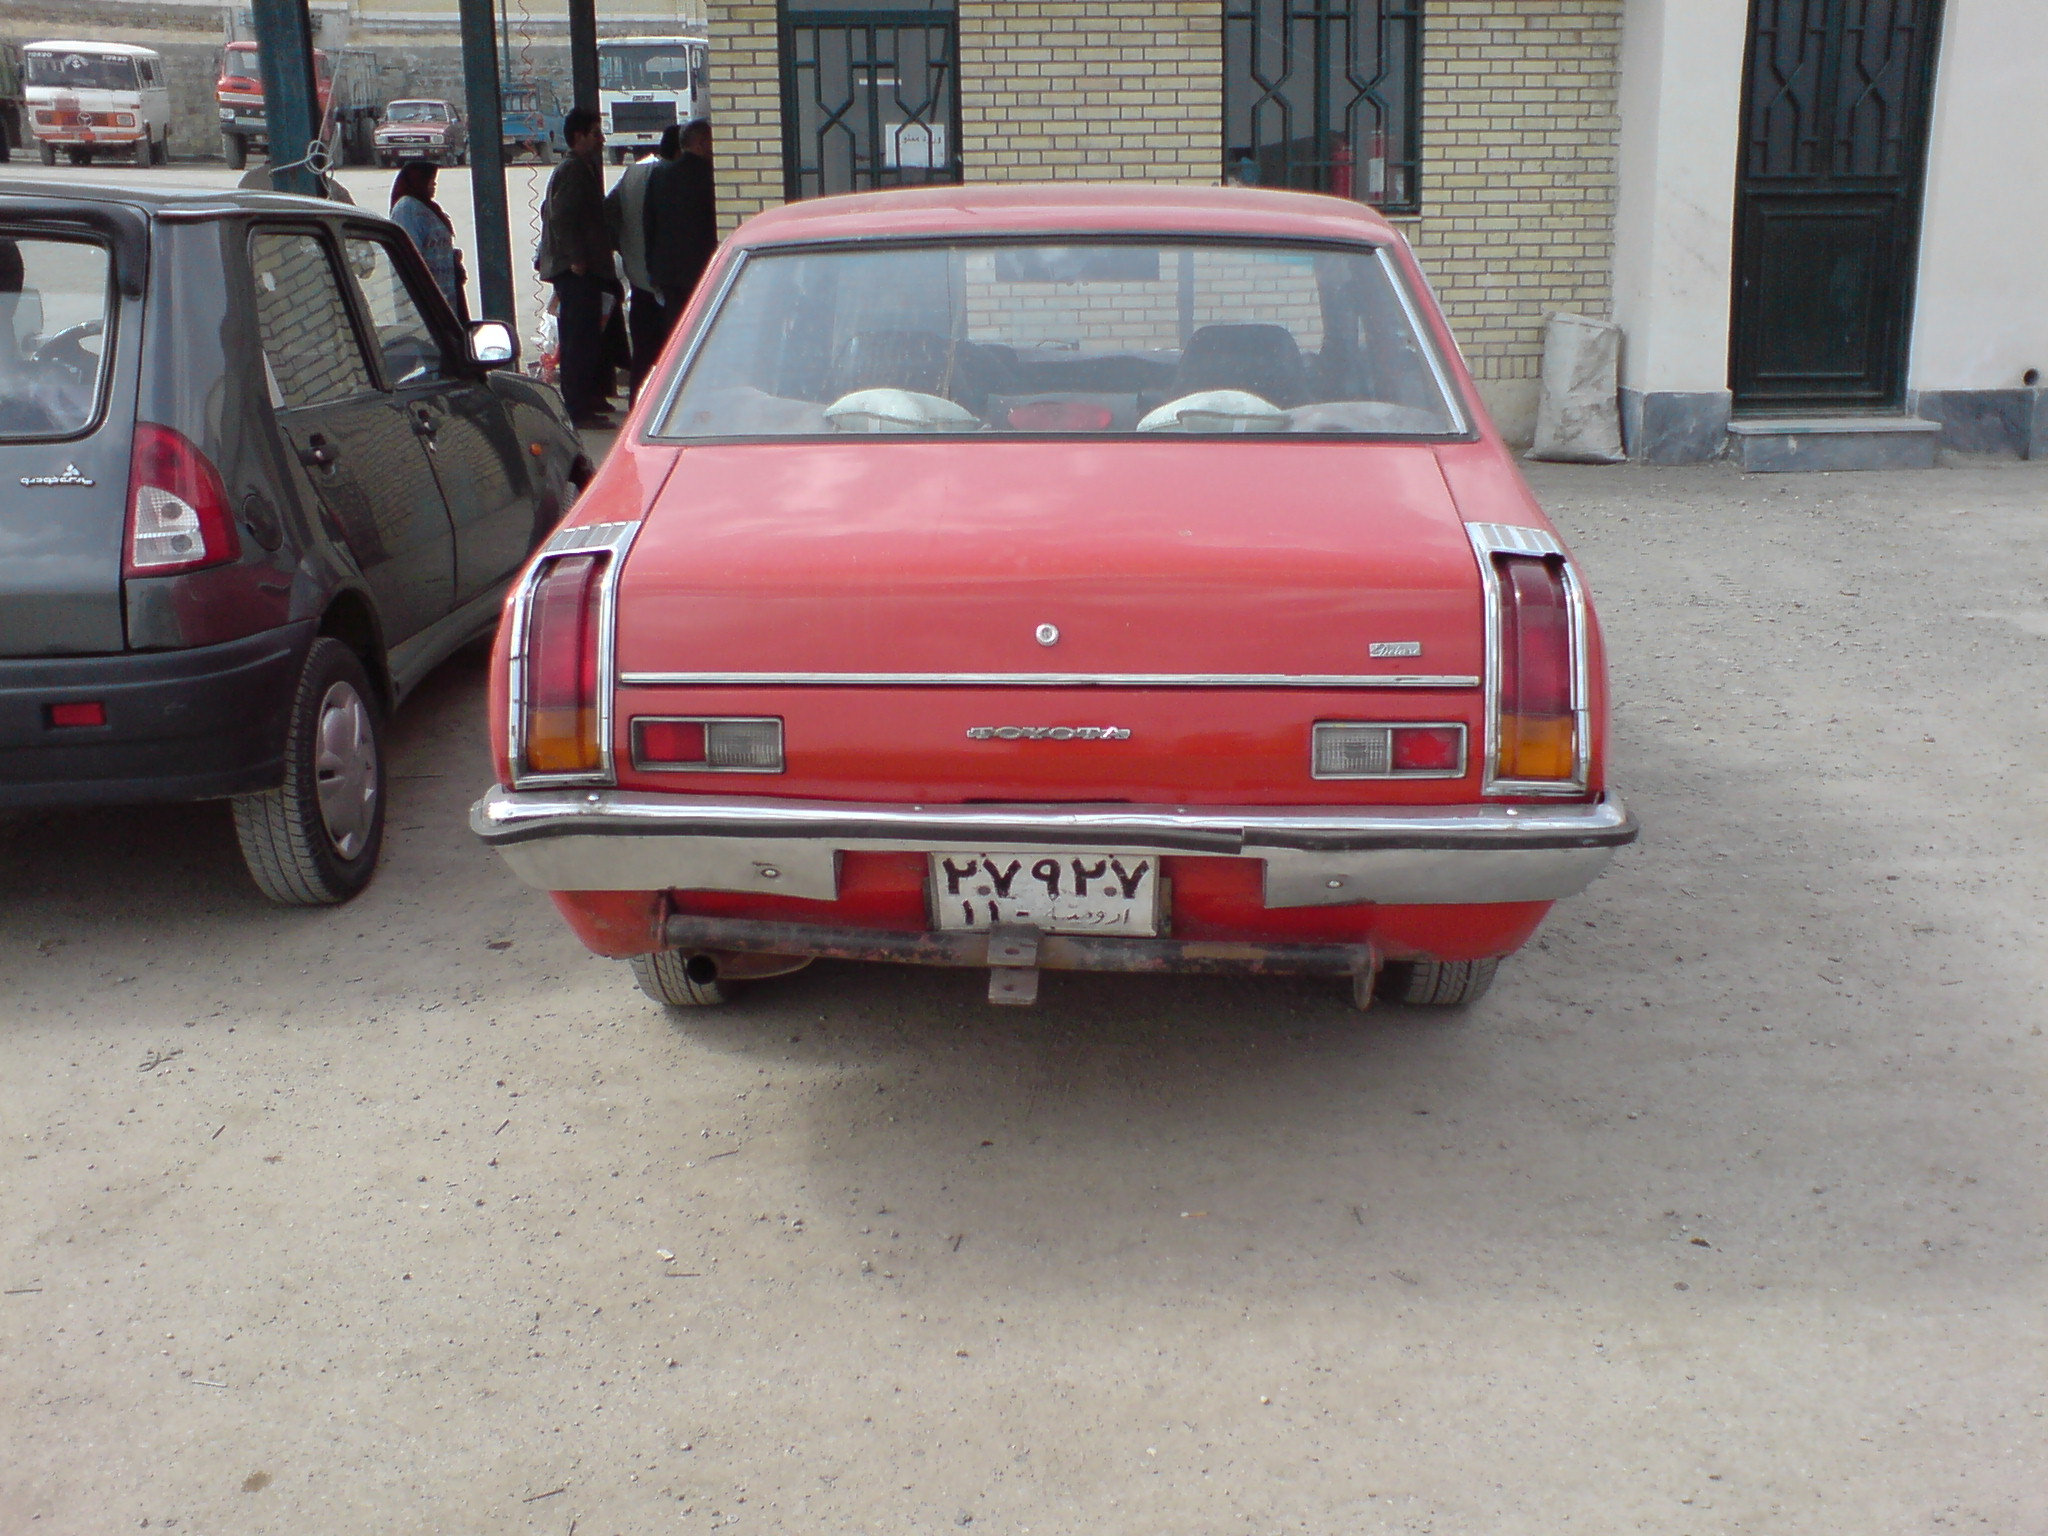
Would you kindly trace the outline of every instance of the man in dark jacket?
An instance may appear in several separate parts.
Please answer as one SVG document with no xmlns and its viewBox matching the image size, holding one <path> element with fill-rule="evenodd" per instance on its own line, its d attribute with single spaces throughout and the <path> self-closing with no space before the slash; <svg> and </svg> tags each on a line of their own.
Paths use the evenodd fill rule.
<svg viewBox="0 0 2048 1536">
<path fill-rule="evenodd" d="M 560 387 L 571 419 L 580 428 L 608 428 L 616 424 L 601 411 L 600 379 L 606 369 L 603 345 L 605 294 L 614 284 L 614 243 L 607 220 L 602 165 L 604 133 L 598 112 L 579 107 L 566 114 L 563 132 L 571 153 L 551 175 L 542 209 L 542 235 L 535 263 L 540 277 L 554 284 L 557 300 Z"/>
<path fill-rule="evenodd" d="M 696 119 L 683 128 L 681 156 L 654 169 L 649 178 L 645 198 L 645 260 L 650 275 L 660 287 L 668 324 L 674 326 L 717 246 L 717 212 L 711 150 L 711 125 L 707 119 Z"/>
</svg>

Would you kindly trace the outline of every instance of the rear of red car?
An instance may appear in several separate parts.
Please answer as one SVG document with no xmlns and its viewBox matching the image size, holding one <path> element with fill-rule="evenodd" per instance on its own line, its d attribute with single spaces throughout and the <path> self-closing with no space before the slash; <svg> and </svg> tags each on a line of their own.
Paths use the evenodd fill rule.
<svg viewBox="0 0 2048 1536">
<path fill-rule="evenodd" d="M 476 829 L 602 953 L 633 958 L 644 987 L 667 1002 L 716 1001 L 727 982 L 825 955 L 989 967 L 993 999 L 1028 1002 L 1040 968 L 1325 971 L 1419 1001 L 1464 1000 L 1532 933 L 1552 900 L 1584 887 L 1634 828 L 1600 778 L 1603 662 L 1581 578 L 1469 403 L 1469 389 L 1397 241 L 1374 219 L 1292 196 L 1122 193 L 978 193 L 972 241 L 944 196 L 843 199 L 858 212 L 785 211 L 713 271 L 670 380 L 516 595 L 493 703 L 502 785 L 477 806 Z"/>
</svg>

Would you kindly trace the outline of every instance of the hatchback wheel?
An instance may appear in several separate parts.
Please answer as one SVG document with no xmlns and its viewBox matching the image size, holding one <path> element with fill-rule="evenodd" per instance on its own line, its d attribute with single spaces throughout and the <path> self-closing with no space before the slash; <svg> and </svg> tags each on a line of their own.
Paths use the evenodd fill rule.
<svg viewBox="0 0 2048 1536">
<path fill-rule="evenodd" d="M 629 963 L 640 990 L 651 999 L 670 1007 L 692 1007 L 721 1005 L 731 1001 L 735 992 L 733 985 L 721 979 L 716 962 L 707 956 L 687 954 L 679 951 L 661 951 L 632 958 Z"/>
<path fill-rule="evenodd" d="M 1499 964 L 1497 957 L 1479 960 L 1455 962 L 1418 961 L 1388 963 L 1381 968 L 1376 994 L 1384 1002 L 1413 1006 L 1460 1007 L 1480 999 L 1491 986 Z"/>
<path fill-rule="evenodd" d="M 253 880 L 270 900 L 285 905 L 323 905 L 346 901 L 366 887 L 377 865 L 384 822 L 383 770 L 380 727 L 372 691 L 360 660 L 341 642 L 325 637 L 315 640 L 301 674 L 286 740 L 284 782 L 274 791 L 235 797 L 233 812 L 240 847 Z"/>
</svg>

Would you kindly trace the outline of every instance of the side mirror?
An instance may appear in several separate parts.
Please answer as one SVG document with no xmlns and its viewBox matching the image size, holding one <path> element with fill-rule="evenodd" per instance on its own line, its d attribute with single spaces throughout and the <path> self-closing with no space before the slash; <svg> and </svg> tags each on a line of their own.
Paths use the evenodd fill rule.
<svg viewBox="0 0 2048 1536">
<path fill-rule="evenodd" d="M 471 362 L 481 367 L 496 368 L 510 365 L 517 361 L 518 347 L 516 338 L 509 325 L 496 321 L 473 322 L 469 329 L 469 346 Z"/>
</svg>

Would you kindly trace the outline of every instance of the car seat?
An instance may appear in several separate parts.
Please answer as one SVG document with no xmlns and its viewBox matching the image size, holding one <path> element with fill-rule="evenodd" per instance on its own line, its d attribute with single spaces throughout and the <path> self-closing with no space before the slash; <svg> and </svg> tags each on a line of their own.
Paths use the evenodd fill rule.
<svg viewBox="0 0 2048 1536">
<path fill-rule="evenodd" d="M 1192 332 L 1175 374 L 1171 395 L 1178 397 L 1209 390 L 1242 390 L 1256 395 L 1285 410 L 1303 404 L 1309 397 L 1308 372 L 1295 337 L 1285 326 L 1268 323 L 1207 324 Z"/>
</svg>

